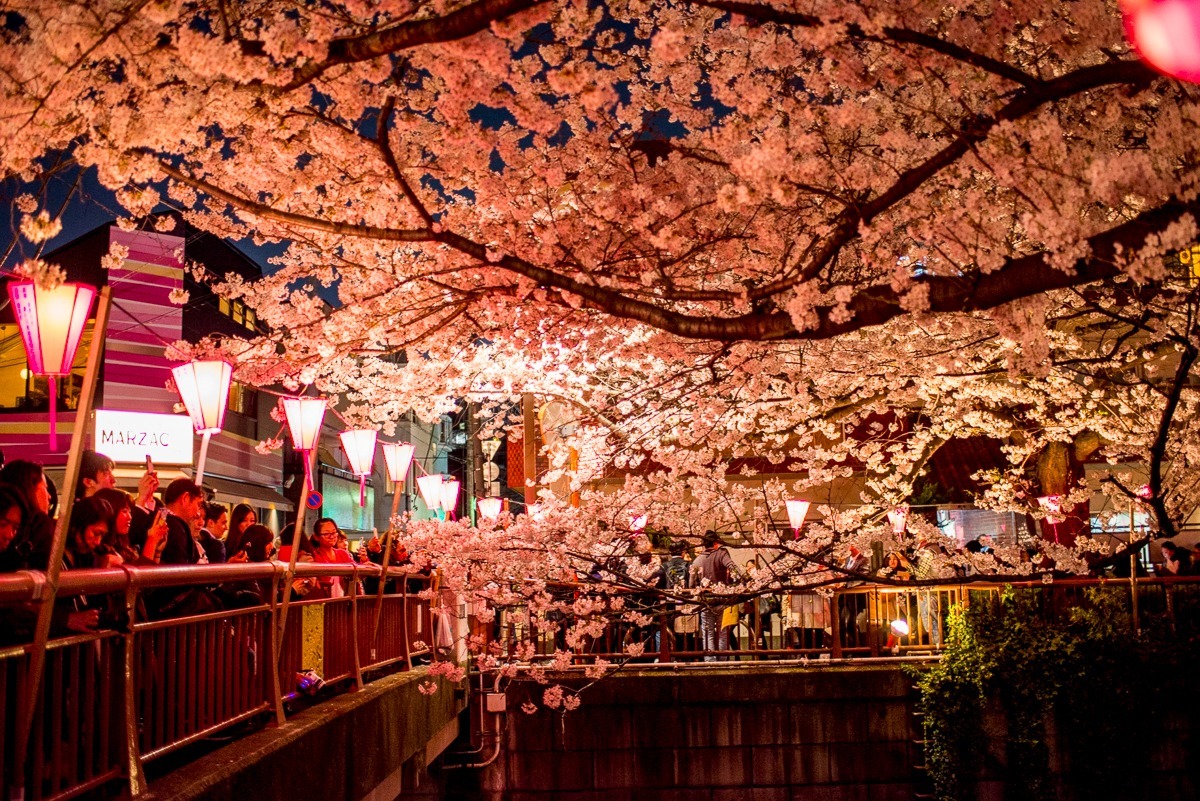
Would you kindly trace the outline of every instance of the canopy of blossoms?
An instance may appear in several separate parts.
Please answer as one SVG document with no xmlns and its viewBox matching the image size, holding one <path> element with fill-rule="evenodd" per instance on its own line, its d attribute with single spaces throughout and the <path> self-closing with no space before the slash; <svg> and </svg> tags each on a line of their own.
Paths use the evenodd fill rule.
<svg viewBox="0 0 1200 801">
<path fill-rule="evenodd" d="M 1043 516 L 1034 498 L 1051 493 L 1079 502 L 1091 494 L 1066 466 L 1090 459 L 1114 466 L 1106 490 L 1151 512 L 1157 532 L 1168 534 L 1197 507 L 1197 288 L 1188 250 L 1196 239 L 1197 89 L 1155 73 L 1128 48 L 1116 3 L 1003 1 L 463 0 L 227 3 L 223 0 L 10 0 L 0 50 L 0 172 L 37 182 L 65 165 L 93 169 L 136 220 L 166 203 L 214 234 L 289 243 L 271 275 L 254 284 L 215 275 L 220 292 L 251 304 L 274 334 L 258 341 L 179 344 L 179 355 L 220 352 L 237 362 L 240 380 L 343 395 L 350 419 L 388 428 L 410 410 L 429 420 L 468 399 L 498 431 L 523 392 L 555 407 L 559 426 L 547 440 L 558 478 L 580 492 L 578 509 L 548 497 L 543 516 L 484 531 L 432 523 L 416 534 L 462 584 L 560 577 L 627 549 L 631 514 L 694 540 L 708 526 L 734 531 L 778 557 L 759 584 L 824 582 L 849 549 L 889 535 L 885 512 L 908 497 L 936 449 L 957 438 L 987 437 L 1001 443 L 1006 461 L 987 476 L 979 504 Z M 782 526 L 784 499 L 802 494 L 826 506 L 799 540 Z M 42 238 L 51 221 L 26 197 L 27 235 Z M 1048 545 L 1060 570 L 1083 570 L 1082 555 Z M 767 479 L 744 465 L 750 456 L 777 471 Z M 853 498 L 833 496 L 854 475 Z"/>
</svg>

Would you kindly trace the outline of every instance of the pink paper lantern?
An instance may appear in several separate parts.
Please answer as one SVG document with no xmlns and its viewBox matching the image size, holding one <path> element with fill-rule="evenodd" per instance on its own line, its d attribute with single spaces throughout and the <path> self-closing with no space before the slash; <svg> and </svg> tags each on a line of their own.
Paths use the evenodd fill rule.
<svg viewBox="0 0 1200 801">
<path fill-rule="evenodd" d="M 174 383 L 192 421 L 196 434 L 215 434 L 222 431 L 232 373 L 232 365 L 222 360 L 193 361 L 172 368 Z"/>
<path fill-rule="evenodd" d="M 303 453 L 307 489 L 313 489 L 310 452 L 316 447 L 327 403 L 325 398 L 284 397 L 282 401 L 293 446 L 297 450 Z"/>
<path fill-rule="evenodd" d="M 75 355 L 96 294 L 95 288 L 79 283 L 64 283 L 53 289 L 46 289 L 31 281 L 15 281 L 9 283 L 8 288 L 12 307 L 24 343 L 31 372 L 48 377 L 50 390 L 49 421 L 49 441 L 51 450 L 57 450 L 56 416 L 57 396 L 57 377 L 70 374 Z"/>
<path fill-rule="evenodd" d="M 203 483 L 207 452 L 211 436 L 222 431 L 233 367 L 223 360 L 194 361 L 172 368 L 174 383 L 192 421 L 196 433 L 202 436 L 202 443 L 193 479 L 198 485 Z"/>
<path fill-rule="evenodd" d="M 414 454 L 415 446 L 407 443 L 399 443 L 383 442 L 382 447 L 389 478 L 395 484 L 399 485 L 405 483 Z"/>
<path fill-rule="evenodd" d="M 800 531 L 803 526 L 810 508 L 810 502 L 806 500 L 796 499 L 790 499 L 785 502 L 790 525 L 796 537 L 798 537 Z"/>
<path fill-rule="evenodd" d="M 1121 0 L 1127 38 L 1144 61 L 1157 70 L 1171 77 L 1194 83 L 1200 82 L 1200 0 Z"/>
<path fill-rule="evenodd" d="M 454 519 L 456 515 L 457 504 L 460 488 L 460 482 L 455 479 L 445 479 L 442 484 L 440 493 L 441 507 L 445 512 L 448 519 Z"/>
<path fill-rule="evenodd" d="M 429 474 L 417 478 L 416 482 L 421 496 L 427 508 L 432 511 L 441 507 L 443 475 L 439 474 Z"/>
<path fill-rule="evenodd" d="M 360 478 L 360 507 L 366 507 L 366 496 L 365 491 L 366 477 L 372 472 L 377 435 L 377 431 L 373 429 L 348 429 L 339 434 L 343 449 L 351 468 L 351 472 Z"/>
<path fill-rule="evenodd" d="M 893 531 L 896 535 L 904 535 L 907 525 L 907 518 L 909 511 L 909 506 L 904 506 L 900 506 L 888 511 L 887 516 L 892 527 Z"/>
<path fill-rule="evenodd" d="M 498 517 L 502 509 L 502 499 L 497 497 L 487 497 L 479 499 L 477 504 L 480 515 L 485 519 L 494 520 Z"/>
</svg>

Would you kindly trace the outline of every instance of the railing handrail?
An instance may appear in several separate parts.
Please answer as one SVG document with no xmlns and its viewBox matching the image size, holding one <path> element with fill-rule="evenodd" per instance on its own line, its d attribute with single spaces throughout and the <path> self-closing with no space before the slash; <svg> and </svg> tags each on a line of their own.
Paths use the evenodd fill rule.
<svg viewBox="0 0 1200 801">
<path fill-rule="evenodd" d="M 58 596 L 63 597 L 120 593 L 132 588 L 154 588 L 195 585 L 200 586 L 282 577 L 287 571 L 287 562 L 273 561 L 257 563 L 232 563 L 201 565 L 187 565 L 121 566 L 113 568 L 90 568 L 65 571 L 60 575 Z M 42 601 L 46 585 L 45 575 L 42 571 L 23 570 L 0 574 L 0 605 Z M 298 577 L 317 577 L 380 578 L 383 572 L 380 566 L 373 564 L 337 564 L 304 562 L 297 563 L 294 575 Z M 388 567 L 387 579 L 430 580 L 429 576 L 403 565 Z"/>
</svg>

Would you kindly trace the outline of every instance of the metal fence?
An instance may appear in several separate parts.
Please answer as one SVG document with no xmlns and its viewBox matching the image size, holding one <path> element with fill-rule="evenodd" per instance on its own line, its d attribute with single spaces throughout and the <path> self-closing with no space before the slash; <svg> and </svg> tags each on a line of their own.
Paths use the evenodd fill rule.
<svg viewBox="0 0 1200 801">
<path fill-rule="evenodd" d="M 337 599 L 299 600 L 289 605 L 284 632 L 278 632 L 284 609 L 278 601 L 287 566 L 281 563 L 81 570 L 61 574 L 58 599 L 104 595 L 122 608 L 132 622 L 120 629 L 50 640 L 26 748 L 17 747 L 30 701 L 25 691 L 33 645 L 0 647 L 0 720 L 0 774 L 4 799 L 69 799 L 116 780 L 126 780 L 133 796 L 145 790 L 144 765 L 152 760 L 248 720 L 284 722 L 288 701 L 298 696 L 297 674 L 312 669 L 328 683 L 344 682 L 361 686 L 366 672 L 386 667 L 408 669 L 416 658 L 428 654 L 433 612 L 429 602 L 416 596 L 431 580 L 388 569 L 396 587 L 395 594 L 361 594 L 359 581 L 380 577 L 379 566 L 298 563 L 295 577 L 340 577 L 350 592 Z M 148 621 L 137 618 L 143 596 L 160 588 L 227 585 L 254 581 L 262 587 L 264 602 L 244 608 L 175 619 Z M 10 614 L 55 601 L 41 598 L 44 582 L 40 573 L 26 571 L 0 576 L 0 613 Z M 14 756 L 25 750 L 24 764 L 15 764 Z"/>
<path fill-rule="evenodd" d="M 485 637 L 502 657 L 521 658 L 531 646 L 536 660 L 550 660 L 556 651 L 569 650 L 575 663 L 629 658 L 627 648 L 632 643 L 645 649 L 636 660 L 660 662 L 710 660 L 830 659 L 881 658 L 936 654 L 944 647 L 950 610 L 956 606 L 992 601 L 1003 591 L 1023 593 L 1034 599 L 1046 615 L 1060 619 L 1093 602 L 1089 590 L 1102 592 L 1126 608 L 1134 630 L 1149 626 L 1163 627 L 1180 636 L 1200 636 L 1200 577 L 1121 579 L 1059 579 L 1052 582 L 1004 582 L 997 580 L 915 586 L 863 584 L 820 592 L 775 593 L 761 598 L 774 598 L 779 606 L 759 602 L 760 598 L 709 599 L 708 605 L 728 626 L 729 650 L 705 649 L 699 603 L 673 603 L 654 611 L 650 626 L 611 621 L 598 633 L 569 644 L 566 635 L 578 621 L 571 613 L 558 610 L 536 612 L 525 606 L 506 607 L 490 624 L 473 623 L 473 631 Z M 594 587 L 562 584 L 549 589 L 558 598 L 587 596 Z"/>
</svg>

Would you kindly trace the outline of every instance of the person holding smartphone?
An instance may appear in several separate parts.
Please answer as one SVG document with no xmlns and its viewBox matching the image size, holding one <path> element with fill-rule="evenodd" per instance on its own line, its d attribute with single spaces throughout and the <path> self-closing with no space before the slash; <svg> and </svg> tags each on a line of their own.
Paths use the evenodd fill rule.
<svg viewBox="0 0 1200 801">
<path fill-rule="evenodd" d="M 162 506 L 153 495 L 159 489 L 159 480 L 150 456 L 146 455 L 146 472 L 139 480 L 137 494 L 131 508 L 132 517 L 129 535 L 129 543 L 140 551 L 146 546 L 148 533 L 155 522 L 155 516 Z M 85 450 L 82 455 L 79 478 L 76 488 L 76 499 L 91 498 L 99 489 L 116 489 L 115 462 L 105 454 L 92 450 Z"/>
</svg>

